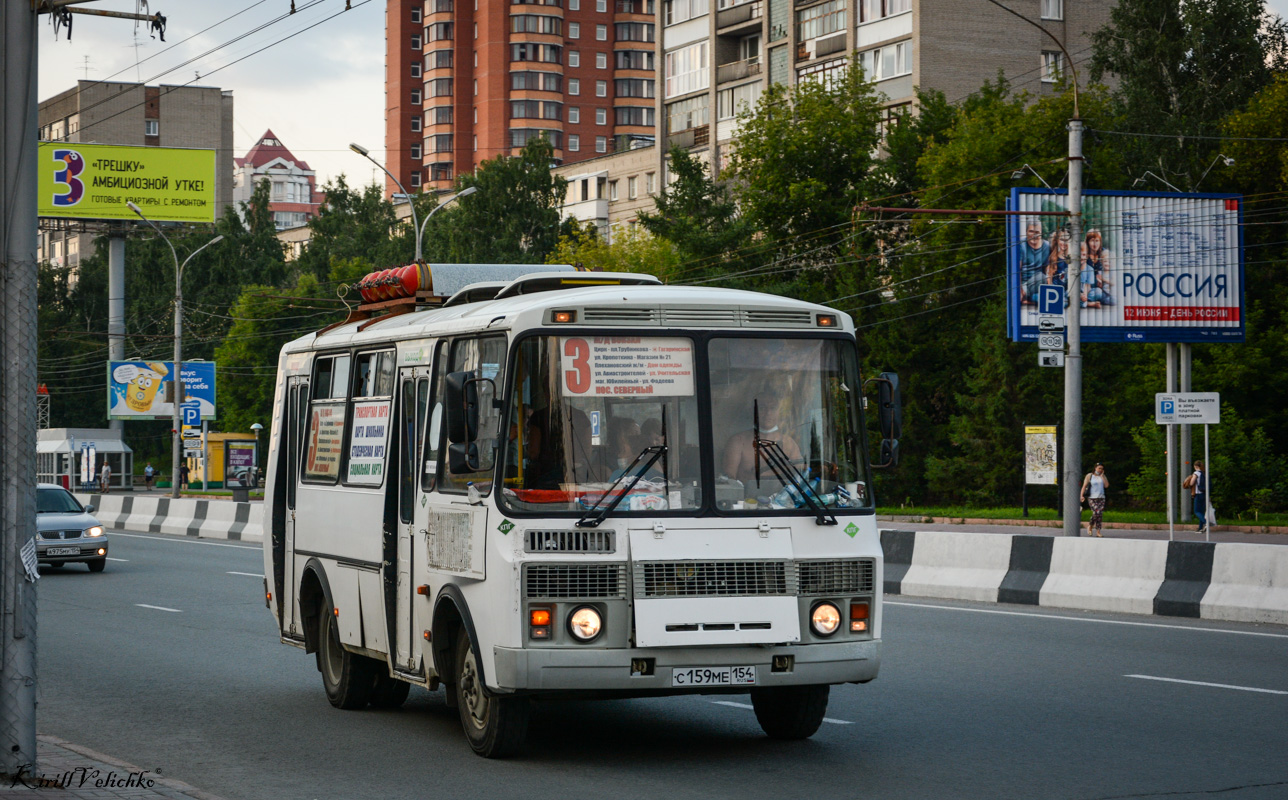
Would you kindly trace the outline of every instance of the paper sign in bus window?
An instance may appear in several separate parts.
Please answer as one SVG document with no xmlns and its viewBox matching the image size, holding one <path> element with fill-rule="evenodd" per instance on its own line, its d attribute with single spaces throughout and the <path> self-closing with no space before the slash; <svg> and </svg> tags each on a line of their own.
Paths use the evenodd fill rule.
<svg viewBox="0 0 1288 800">
<path fill-rule="evenodd" d="M 631 336 L 597 336 L 593 337 L 567 337 L 560 340 L 562 382 L 565 396 L 581 397 L 604 396 L 631 397 L 694 396 L 693 342 L 686 338 L 639 337 Z"/>
<path fill-rule="evenodd" d="M 305 464 L 306 478 L 323 479 L 333 479 L 338 475 L 340 459 L 343 449 L 343 438 L 345 411 L 344 404 L 316 405 L 311 412 L 308 446 Z"/>
<path fill-rule="evenodd" d="M 365 485 L 380 485 L 383 479 L 386 456 L 386 446 L 389 421 L 390 403 L 386 401 L 355 402 L 352 427 L 349 442 L 348 466 L 346 482 Z"/>
</svg>

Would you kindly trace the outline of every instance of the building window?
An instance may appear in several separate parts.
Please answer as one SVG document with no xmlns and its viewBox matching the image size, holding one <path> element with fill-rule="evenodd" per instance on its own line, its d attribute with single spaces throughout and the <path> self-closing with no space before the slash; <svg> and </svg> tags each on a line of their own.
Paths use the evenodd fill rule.
<svg viewBox="0 0 1288 800">
<path fill-rule="evenodd" d="M 596 53 L 596 67 L 599 69 L 607 69 L 607 53 Z"/>
<path fill-rule="evenodd" d="M 416 78 L 421 77 L 422 71 L 421 65 L 418 61 L 410 65 L 410 76 Z"/>
<path fill-rule="evenodd" d="M 596 11 L 600 13 L 606 13 L 607 9 L 607 0 L 596 0 Z"/>
<path fill-rule="evenodd" d="M 879 81 L 912 73 L 912 64 L 913 46 L 911 41 L 905 41 L 860 53 L 859 59 L 866 78 L 871 81 Z"/>
<path fill-rule="evenodd" d="M 1041 82 L 1052 83 L 1058 81 L 1063 71 L 1063 54 L 1058 51 L 1042 51 L 1042 71 Z"/>
<path fill-rule="evenodd" d="M 576 22 L 569 22 L 568 27 L 568 39 L 580 39 L 580 23 Z"/>
<path fill-rule="evenodd" d="M 420 50 L 422 45 L 421 44 L 421 35 L 413 35 L 411 38 L 411 50 Z"/>
<path fill-rule="evenodd" d="M 571 10 L 576 11 L 580 9 L 580 0 L 568 0 L 568 9 Z"/>
<path fill-rule="evenodd" d="M 452 179 L 452 166 L 450 162 L 444 163 L 431 164 L 429 168 L 429 178 L 433 181 L 444 181 Z"/>
<path fill-rule="evenodd" d="M 596 97 L 607 97 L 607 81 L 603 80 L 598 80 L 596 83 Z"/>
<path fill-rule="evenodd" d="M 619 50 L 615 52 L 616 69 L 653 70 L 655 62 L 654 52 L 650 50 L 645 51 L 639 50 Z"/>
<path fill-rule="evenodd" d="M 607 125 L 607 109 L 603 108 L 598 108 L 595 110 L 596 124 L 599 125 Z"/>
<path fill-rule="evenodd" d="M 429 111 L 429 120 L 431 124 L 441 125 L 446 124 L 451 124 L 453 120 L 453 109 L 451 105 L 435 107 Z"/>
<path fill-rule="evenodd" d="M 911 0 L 859 0 L 860 23 L 874 22 L 884 18 L 911 11 Z"/>
<path fill-rule="evenodd" d="M 451 153 L 453 149 L 453 134 L 438 134 L 427 138 L 431 153 Z"/>
<path fill-rule="evenodd" d="M 448 97 L 453 95 L 453 79 L 449 78 L 438 78 L 426 82 L 425 85 L 429 97 Z"/>
<path fill-rule="evenodd" d="M 667 133 L 674 133 L 699 127 L 709 123 L 709 98 L 705 94 L 666 105 L 667 117 Z"/>
<path fill-rule="evenodd" d="M 628 178 L 628 199 L 636 199 L 637 193 L 637 177 L 632 176 Z"/>
<path fill-rule="evenodd" d="M 846 0 L 832 0 L 832 1 L 808 8 L 797 13 L 797 21 L 798 29 L 797 40 L 803 42 L 841 31 L 846 27 Z"/>
<path fill-rule="evenodd" d="M 563 35 L 563 19 L 554 16 L 527 14 L 511 15 L 511 33 L 533 33 L 555 35 Z"/>
<path fill-rule="evenodd" d="M 648 23 L 629 22 L 627 23 L 616 23 L 616 40 L 620 42 L 628 41 L 647 42 L 655 42 L 654 24 Z"/>
<path fill-rule="evenodd" d="M 522 100 L 518 101 L 511 101 L 511 118 L 513 119 L 534 118 L 532 119 L 540 118 L 540 105 L 539 101 L 531 100 Z"/>
<path fill-rule="evenodd" d="M 542 105 L 542 118 L 553 120 L 562 120 L 562 116 L 563 104 L 558 102 L 546 101 Z"/>
<path fill-rule="evenodd" d="M 422 144 L 412 144 L 410 147 L 410 158 L 418 160 L 422 158 Z"/>
<path fill-rule="evenodd" d="M 478 95 L 478 83 L 477 79 L 473 79 L 473 94 L 476 98 Z"/>
<path fill-rule="evenodd" d="M 596 152 L 603 153 L 607 152 L 607 137 L 603 136 L 596 136 Z"/>
<path fill-rule="evenodd" d="M 665 54 L 665 96 L 668 98 L 709 88 L 709 73 L 707 65 L 707 42 L 699 42 Z"/>
<path fill-rule="evenodd" d="M 453 64 L 453 50 L 449 49 L 443 49 L 429 52 L 425 58 L 425 65 L 426 69 L 452 68 Z"/>
<path fill-rule="evenodd" d="M 615 96 L 620 98 L 625 97 L 651 98 L 655 97 L 655 81 L 650 79 L 635 78 L 615 79 Z"/>
<path fill-rule="evenodd" d="M 580 111 L 579 107 L 569 107 L 568 112 L 568 122 L 571 124 L 576 124 L 580 123 Z"/>
<path fill-rule="evenodd" d="M 664 25 L 670 25 L 686 21 L 709 13 L 709 0 L 667 0 L 664 4 Z"/>
<path fill-rule="evenodd" d="M 576 68 L 580 66 L 580 56 L 579 51 L 569 51 L 568 58 L 568 66 L 572 68 Z"/>
<path fill-rule="evenodd" d="M 579 151 L 579 136 L 574 134 L 568 136 L 568 145 L 567 149 L 570 151 Z"/>
<path fill-rule="evenodd" d="M 159 120 L 145 120 L 145 136 L 159 136 Z"/>
<path fill-rule="evenodd" d="M 454 0 L 431 0 L 428 4 L 430 13 L 452 13 L 454 5 Z"/>
<path fill-rule="evenodd" d="M 651 195 L 655 192 L 656 185 L 655 180 L 655 172 L 650 172 L 645 175 L 646 192 Z"/>
<path fill-rule="evenodd" d="M 608 37 L 607 34 L 607 25 L 600 24 L 596 26 L 596 39 L 599 41 L 606 41 Z"/>
<path fill-rule="evenodd" d="M 878 135 L 883 141 L 890 130 L 892 130 L 902 123 L 909 113 L 911 108 L 911 103 L 905 103 L 897 105 L 891 106 L 885 108 L 882 113 L 882 118 L 878 125 Z"/>
<path fill-rule="evenodd" d="M 413 171 L 410 175 L 410 185 L 413 187 L 419 187 L 421 184 L 421 175 L 420 171 Z"/>
<path fill-rule="evenodd" d="M 717 120 L 726 120 L 735 118 L 738 113 L 754 107 L 763 90 L 763 85 L 760 81 L 746 84 L 717 92 Z"/>
<path fill-rule="evenodd" d="M 570 78 L 568 81 L 568 94 L 573 95 L 579 95 L 580 91 L 580 80 L 575 78 Z"/>
<path fill-rule="evenodd" d="M 454 37 L 454 23 L 450 22 L 440 22 L 427 25 L 425 30 L 427 41 L 431 43 L 441 41 L 451 41 Z"/>
<path fill-rule="evenodd" d="M 1044 19 L 1059 20 L 1063 20 L 1063 0 L 1042 0 L 1041 9 L 1041 17 Z"/>
<path fill-rule="evenodd" d="M 410 94 L 410 101 L 412 105 L 421 105 L 422 101 L 422 94 L 421 90 L 412 90 Z"/>
<path fill-rule="evenodd" d="M 541 62 L 557 64 L 562 63 L 562 47 L 557 45 L 550 45 L 530 43 L 516 43 L 511 45 L 511 60 L 515 62 Z"/>
<path fill-rule="evenodd" d="M 422 13 L 421 9 L 417 8 L 410 9 L 410 21 L 413 23 L 420 23 L 422 20 Z"/>
<path fill-rule="evenodd" d="M 422 130 L 422 119 L 419 115 L 411 117 L 410 121 L 411 131 L 418 132 Z"/>
<path fill-rule="evenodd" d="M 817 63 L 797 71 L 797 80 L 798 84 L 812 81 L 821 83 L 829 89 L 836 87 L 842 79 L 847 66 L 847 59 L 841 58 L 826 62 Z M 869 51 L 892 56 L 896 53 L 895 46 L 889 46 L 878 51 Z M 893 76 L 888 75 L 878 79 Z M 880 55 L 875 57 L 879 61 Z M 890 51 L 889 55 L 885 51 Z"/>
<path fill-rule="evenodd" d="M 478 152 L 478 139 L 477 135 L 474 135 L 472 141 L 473 152 Z"/>
<path fill-rule="evenodd" d="M 562 76 L 556 73 L 529 71 L 511 72 L 511 87 L 515 90 L 524 90 L 561 91 L 562 81 Z"/>
<path fill-rule="evenodd" d="M 651 107 L 631 107 L 624 106 L 615 108 L 615 121 L 618 126 L 636 126 L 653 127 L 655 119 L 655 109 Z"/>
<path fill-rule="evenodd" d="M 614 201 L 618 200 L 618 180 L 612 180 L 608 182 L 608 198 L 610 201 Z"/>
<path fill-rule="evenodd" d="M 554 148 L 561 149 L 561 132 L 552 130 L 523 128 L 510 130 L 510 147 L 515 148 L 522 148 L 528 141 L 544 136 Z"/>
</svg>

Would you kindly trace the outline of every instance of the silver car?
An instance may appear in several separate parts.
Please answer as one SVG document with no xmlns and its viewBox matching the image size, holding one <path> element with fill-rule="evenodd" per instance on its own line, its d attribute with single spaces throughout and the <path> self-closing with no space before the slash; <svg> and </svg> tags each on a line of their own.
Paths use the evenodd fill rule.
<svg viewBox="0 0 1288 800">
<path fill-rule="evenodd" d="M 37 554 L 38 564 L 59 567 L 68 562 L 84 562 L 91 572 L 102 572 L 107 564 L 108 541 L 103 527 L 91 513 L 95 508 L 91 505 L 82 506 L 71 493 L 57 485 L 40 483 L 37 487 Z"/>
</svg>

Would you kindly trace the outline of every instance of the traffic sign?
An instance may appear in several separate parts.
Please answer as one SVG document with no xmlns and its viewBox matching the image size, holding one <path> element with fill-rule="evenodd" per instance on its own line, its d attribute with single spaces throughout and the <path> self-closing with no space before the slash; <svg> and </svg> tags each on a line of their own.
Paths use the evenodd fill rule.
<svg viewBox="0 0 1288 800">
<path fill-rule="evenodd" d="M 1063 331 L 1065 327 L 1065 319 L 1063 315 L 1039 315 L 1038 320 L 1039 332 L 1056 332 Z"/>
<path fill-rule="evenodd" d="M 1220 402 L 1219 393 L 1156 393 L 1156 423 L 1161 425 L 1166 424 L 1220 424 Z"/>
<path fill-rule="evenodd" d="M 190 400 L 181 403 L 180 408 L 182 424 L 186 426 L 194 425 L 199 426 L 201 423 L 200 402 L 196 400 Z"/>
<path fill-rule="evenodd" d="M 1059 315 L 1063 313 L 1065 306 L 1065 286 L 1057 284 L 1041 284 L 1039 288 L 1038 299 L 1039 313 Z"/>
<path fill-rule="evenodd" d="M 183 456 L 186 458 L 192 458 L 201 459 L 202 455 L 202 450 L 200 449 L 193 450 L 185 449 L 183 452 Z"/>
<path fill-rule="evenodd" d="M 1064 366 L 1065 353 L 1057 351 L 1039 351 L 1039 366 L 1044 367 L 1054 367 L 1059 368 Z"/>
<path fill-rule="evenodd" d="M 1063 351 L 1065 344 L 1065 337 L 1064 333 L 1041 333 L 1038 337 L 1039 349 L 1046 351 Z"/>
<path fill-rule="evenodd" d="M 181 438 L 189 441 L 193 440 L 200 441 L 202 437 L 201 429 L 192 429 L 186 428 L 181 431 Z"/>
</svg>

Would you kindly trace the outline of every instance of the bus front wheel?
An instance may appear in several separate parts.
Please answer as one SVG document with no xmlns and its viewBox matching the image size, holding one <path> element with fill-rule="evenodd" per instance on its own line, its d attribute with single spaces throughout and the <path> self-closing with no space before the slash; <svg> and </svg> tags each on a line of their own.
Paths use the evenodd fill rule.
<svg viewBox="0 0 1288 800">
<path fill-rule="evenodd" d="M 452 688 L 456 696 L 458 710 L 467 740 L 475 753 L 487 758 L 498 758 L 513 755 L 521 748 L 526 737 L 530 706 L 528 698 L 491 695 L 486 689 L 476 657 L 467 633 L 462 630 L 457 638 L 455 684 Z"/>
<path fill-rule="evenodd" d="M 771 738 L 783 740 L 800 740 L 812 736 L 820 727 L 825 715 L 829 694 L 829 685 L 758 688 L 751 690 L 751 699 L 756 717 L 764 732 Z"/>
<path fill-rule="evenodd" d="M 319 626 L 320 638 L 318 650 L 318 664 L 328 699 L 334 707 L 349 710 L 363 709 L 370 700 L 377 674 L 375 668 L 377 662 L 345 650 L 340 641 L 335 617 L 324 609 L 320 616 Z"/>
</svg>

